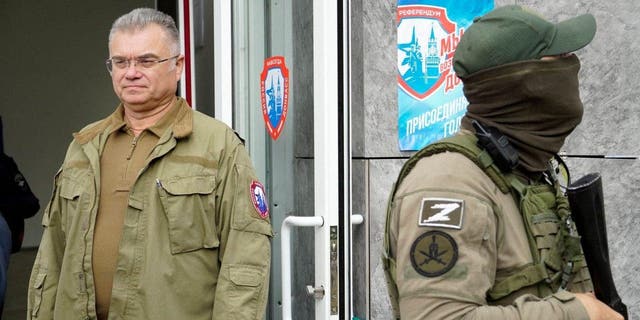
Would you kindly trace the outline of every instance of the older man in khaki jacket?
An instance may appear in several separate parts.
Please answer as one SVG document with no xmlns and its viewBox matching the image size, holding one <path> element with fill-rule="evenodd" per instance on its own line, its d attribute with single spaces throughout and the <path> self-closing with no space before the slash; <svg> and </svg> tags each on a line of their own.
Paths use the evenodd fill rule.
<svg viewBox="0 0 640 320">
<path fill-rule="evenodd" d="M 115 91 L 122 103 L 112 115 L 88 126 L 75 135 L 54 183 L 54 194 L 43 216 L 44 233 L 30 280 L 27 319 L 207 319 L 263 319 L 268 290 L 271 226 L 263 185 L 258 181 L 250 159 L 240 139 L 226 125 L 191 109 L 184 100 L 174 96 L 185 60 L 179 51 L 178 31 L 172 18 L 153 9 L 137 9 L 115 20 L 109 38 L 109 57 L 107 64 Z"/>
</svg>

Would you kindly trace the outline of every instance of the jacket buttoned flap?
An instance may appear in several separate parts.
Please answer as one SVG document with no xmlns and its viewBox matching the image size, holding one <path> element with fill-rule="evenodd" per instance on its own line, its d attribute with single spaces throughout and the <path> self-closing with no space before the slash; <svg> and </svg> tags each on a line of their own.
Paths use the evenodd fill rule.
<svg viewBox="0 0 640 320">
<path fill-rule="evenodd" d="M 82 186 L 76 181 L 70 178 L 62 179 L 62 183 L 60 189 L 60 196 L 65 199 L 70 200 L 77 200 L 82 193 Z"/>
<path fill-rule="evenodd" d="M 219 244 L 215 224 L 215 198 L 213 194 L 215 190 L 215 175 L 204 174 L 195 176 L 175 177 L 168 179 L 157 179 L 160 195 L 160 200 L 167 219 L 171 250 L 172 254 L 192 251 L 204 248 L 217 248 Z"/>
<path fill-rule="evenodd" d="M 96 189 L 95 184 L 94 175 L 90 167 L 89 162 L 84 159 L 81 160 L 73 159 L 66 162 L 56 179 L 56 191 L 53 196 L 58 198 L 51 201 L 57 203 L 56 207 L 59 211 L 61 227 L 65 233 L 71 233 L 76 231 L 83 232 L 87 229 L 87 221 L 77 225 L 72 224 L 72 218 L 89 212 L 95 202 Z M 82 227 L 82 230 L 72 229 L 76 227 Z"/>
<path fill-rule="evenodd" d="M 211 175 L 201 175 L 203 176 L 181 177 L 177 177 L 171 180 L 165 181 L 162 182 L 162 187 L 170 194 L 176 196 L 196 194 L 211 194 L 215 187 L 215 176 Z"/>
<path fill-rule="evenodd" d="M 241 286 L 256 287 L 260 286 L 263 282 L 263 277 L 262 270 L 251 266 L 243 265 L 234 265 L 234 267 L 229 269 L 230 273 L 230 280 L 236 285 Z"/>
<path fill-rule="evenodd" d="M 216 302 L 214 313 L 219 315 L 224 314 L 224 319 L 262 319 L 261 313 L 265 304 L 268 290 L 269 266 L 257 266 L 245 264 L 232 264 L 226 265 L 222 264 L 218 285 L 216 292 Z"/>
</svg>

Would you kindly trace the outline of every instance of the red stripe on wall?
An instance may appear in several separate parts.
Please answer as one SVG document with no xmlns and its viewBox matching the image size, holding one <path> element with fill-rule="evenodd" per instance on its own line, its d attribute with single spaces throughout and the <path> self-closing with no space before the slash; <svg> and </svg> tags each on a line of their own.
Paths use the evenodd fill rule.
<svg viewBox="0 0 640 320">
<path fill-rule="evenodd" d="M 191 67 L 191 63 L 192 57 L 191 52 L 190 33 L 191 35 L 190 24 L 190 0 L 183 0 L 183 22 L 184 28 L 183 32 L 185 51 L 185 89 L 186 91 L 184 95 L 186 99 L 190 106 L 192 106 L 192 91 L 191 74 L 192 72 Z"/>
</svg>

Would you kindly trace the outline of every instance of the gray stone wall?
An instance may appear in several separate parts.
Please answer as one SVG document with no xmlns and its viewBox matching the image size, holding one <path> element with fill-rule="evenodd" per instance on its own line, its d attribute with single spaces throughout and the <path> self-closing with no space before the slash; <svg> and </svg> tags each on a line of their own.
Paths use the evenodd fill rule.
<svg viewBox="0 0 640 320">
<path fill-rule="evenodd" d="M 357 256 L 368 256 L 368 261 L 362 263 L 356 270 L 366 270 L 367 288 L 359 288 L 357 301 L 356 316 L 368 319 L 392 319 L 380 262 L 386 202 L 389 190 L 407 154 L 398 151 L 397 125 L 396 52 L 396 0 L 369 1 L 352 1 L 353 32 L 362 33 L 352 36 L 353 65 L 355 77 L 353 95 L 354 158 L 354 183 L 363 192 L 354 193 L 354 207 L 363 212 L 367 226 L 356 236 Z M 582 123 L 568 139 L 563 149 L 567 153 L 640 155 L 640 142 L 636 130 L 640 121 L 640 94 L 637 83 L 640 72 L 640 61 L 635 55 L 640 46 L 640 31 L 637 17 L 640 12 L 640 2 L 629 0 L 598 1 L 592 0 L 573 1 L 567 0 L 543 1 L 539 0 L 517 1 L 496 0 L 496 5 L 517 4 L 529 6 L 552 21 L 563 20 L 587 12 L 594 15 L 598 23 L 598 32 L 590 45 L 577 53 L 583 63 L 580 73 L 582 99 L 586 109 Z M 589 172 L 600 172 L 603 178 L 608 227 L 609 248 L 615 280 L 620 294 L 633 314 L 640 314 L 640 248 L 637 244 L 640 240 L 640 160 L 569 159 L 567 162 L 575 179 Z"/>
</svg>

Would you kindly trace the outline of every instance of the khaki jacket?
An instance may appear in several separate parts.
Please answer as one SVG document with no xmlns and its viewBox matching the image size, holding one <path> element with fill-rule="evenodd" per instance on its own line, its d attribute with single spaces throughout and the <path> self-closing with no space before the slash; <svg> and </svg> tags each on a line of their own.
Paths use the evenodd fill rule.
<svg viewBox="0 0 640 320">
<path fill-rule="evenodd" d="M 491 179 L 476 164 L 460 153 L 444 152 L 422 158 L 399 186 L 391 202 L 389 222 L 390 253 L 397 263 L 395 276 L 399 297 L 401 319 L 588 319 L 585 309 L 572 293 L 562 291 L 545 298 L 539 298 L 535 286 L 521 289 L 498 301 L 489 302 L 486 295 L 501 275 L 509 275 L 533 263 L 532 257 L 524 225 L 518 207 L 510 193 L 502 193 Z"/>
<path fill-rule="evenodd" d="M 131 189 L 113 282 L 109 319 L 203 319 L 262 319 L 265 311 L 270 265 L 270 239 L 272 232 L 269 217 L 255 205 L 250 194 L 252 185 L 257 179 L 250 159 L 241 142 L 226 125 L 191 109 L 184 100 L 177 98 L 181 109 L 173 126 L 163 134 Z M 110 117 L 89 126 L 76 135 L 68 150 L 62 167 L 55 178 L 53 195 L 42 220 L 44 232 L 29 283 L 27 319 L 96 319 L 92 263 L 92 245 L 100 185 L 100 158 L 111 124 Z"/>
</svg>

